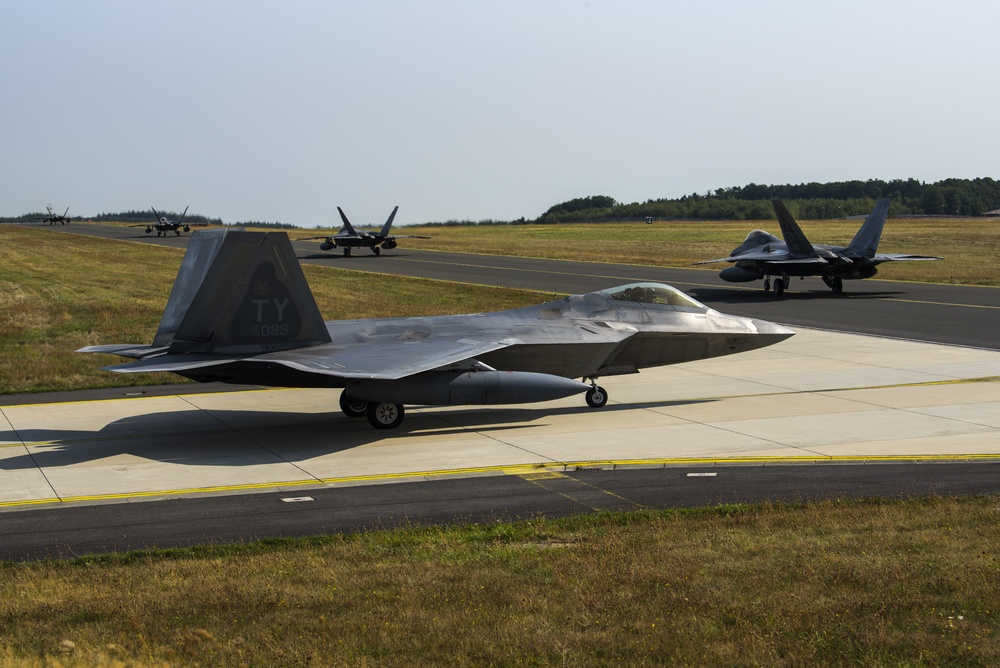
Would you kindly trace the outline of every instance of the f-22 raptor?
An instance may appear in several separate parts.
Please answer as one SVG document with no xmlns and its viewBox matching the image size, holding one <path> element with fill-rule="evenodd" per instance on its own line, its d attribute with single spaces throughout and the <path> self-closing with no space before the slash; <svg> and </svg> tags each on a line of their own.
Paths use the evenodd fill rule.
<svg viewBox="0 0 1000 668">
<path fill-rule="evenodd" d="M 73 220 L 73 218 L 67 217 L 69 207 L 68 206 L 62 215 L 53 212 L 52 205 L 47 205 L 46 208 L 49 214 L 39 219 L 39 221 L 45 223 L 47 222 L 50 226 L 59 223 L 63 225 Z"/>
<path fill-rule="evenodd" d="M 941 257 L 910 254 L 881 254 L 877 251 L 890 203 L 890 197 L 879 200 L 847 247 L 834 246 L 810 243 L 781 200 L 772 200 L 784 241 L 760 229 L 751 231 L 742 244 L 733 250 L 729 257 L 703 261 L 695 264 L 731 262 L 735 265 L 721 271 L 719 277 L 728 282 L 747 282 L 764 279 L 764 291 L 769 291 L 774 277 L 774 294 L 780 296 L 789 285 L 791 276 L 820 276 L 826 285 L 836 294 L 843 292 L 843 280 L 872 278 L 877 272 L 876 265 L 889 261 L 941 260 Z"/>
<path fill-rule="evenodd" d="M 353 248 L 365 247 L 370 248 L 375 255 L 380 255 L 380 249 L 390 250 L 397 247 L 396 238 L 429 238 L 422 236 L 400 236 L 390 235 L 390 230 L 394 219 L 399 207 L 396 205 L 379 232 L 356 231 L 341 208 L 336 207 L 344 224 L 335 235 L 320 237 L 309 237 L 298 240 L 305 240 L 324 239 L 320 246 L 321 250 L 328 251 L 338 247 L 342 248 L 343 256 L 350 256 Z"/>
<path fill-rule="evenodd" d="M 323 321 L 288 238 L 284 232 L 249 232 L 226 229 L 195 232 L 191 239 L 152 345 L 122 344 L 89 346 L 78 352 L 112 353 L 135 361 L 104 368 L 121 373 L 167 371 L 195 380 L 271 386 L 343 388 L 339 407 L 349 417 L 365 416 L 376 429 L 394 428 L 402 422 L 405 405 L 477 405 L 540 402 L 586 393 L 586 403 L 594 409 L 605 405 L 609 394 L 595 382 L 599 377 L 637 372 L 644 368 L 743 352 L 774 344 L 793 335 L 793 331 L 769 322 L 719 313 L 669 286 L 652 283 L 633 284 L 512 310 L 467 315 Z"/>
<path fill-rule="evenodd" d="M 190 231 L 190 226 L 182 222 L 189 207 L 185 207 L 184 211 L 178 220 L 171 220 L 166 217 L 161 215 L 154 208 L 150 208 L 156 218 L 156 222 L 146 226 L 145 232 L 148 234 L 155 230 L 158 236 L 167 236 L 167 232 L 173 232 L 178 236 L 180 236 L 182 229 L 185 233 Z"/>
</svg>

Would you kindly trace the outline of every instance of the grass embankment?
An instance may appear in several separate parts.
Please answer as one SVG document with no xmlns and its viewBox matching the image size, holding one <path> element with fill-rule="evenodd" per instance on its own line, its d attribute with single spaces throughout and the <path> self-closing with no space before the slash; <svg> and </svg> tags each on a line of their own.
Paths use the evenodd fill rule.
<svg viewBox="0 0 1000 668">
<path fill-rule="evenodd" d="M 75 354 L 74 350 L 91 344 L 152 342 L 183 255 L 183 250 L 82 236 L 69 236 L 44 230 L 5 225 L 0 226 L 0 244 L 4 249 L 4 262 L 0 264 L 0 392 L 7 394 L 29 392 L 169 383 L 183 380 L 172 374 L 113 374 L 99 370 L 100 366 L 124 361 L 117 357 Z M 510 308 L 539 302 L 539 294 L 528 291 L 489 288 L 305 266 L 304 270 L 325 319 L 379 317 L 474 312 Z"/>
<path fill-rule="evenodd" d="M 697 261 L 725 257 L 743 241 L 750 230 L 758 227 L 780 236 L 776 221 L 658 221 L 651 226 L 640 223 L 616 223 L 553 225 L 504 225 L 437 227 L 406 227 L 406 234 L 430 235 L 432 239 L 406 239 L 399 242 L 406 247 L 438 250 L 677 267 L 689 267 Z M 888 219 L 878 251 L 885 253 L 904 253 L 943 256 L 945 261 L 885 263 L 879 266 L 879 278 L 962 284 L 1000 286 L 1000 219 Z M 857 220 L 799 221 L 811 243 L 847 246 L 862 223 Z M 727 265 L 711 265 L 715 271 Z"/>
<path fill-rule="evenodd" d="M 829 502 L 800 506 L 729 507 L 710 510 L 600 514 L 570 519 L 455 528 L 434 528 L 74 561 L 0 567 L 0 665 L 72 664 L 299 665 L 658 665 L 996 665 L 1000 658 L 1000 498 L 893 502 Z"/>
</svg>

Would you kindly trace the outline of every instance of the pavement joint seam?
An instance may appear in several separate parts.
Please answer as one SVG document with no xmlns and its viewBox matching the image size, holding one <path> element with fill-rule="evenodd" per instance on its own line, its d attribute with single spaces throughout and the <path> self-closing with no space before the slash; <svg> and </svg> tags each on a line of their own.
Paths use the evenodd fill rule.
<svg viewBox="0 0 1000 668">
<path fill-rule="evenodd" d="M 211 411 L 204 409 L 189 401 L 182 395 L 181 400 L 191 406 L 196 410 L 205 414 L 210 418 L 223 425 L 228 429 L 238 434 L 243 438 L 270 454 L 278 460 L 287 463 L 307 476 L 314 479 L 318 482 L 319 478 L 307 471 L 297 464 L 281 456 L 246 433 L 243 429 L 232 426 L 227 423 Z"/>
</svg>

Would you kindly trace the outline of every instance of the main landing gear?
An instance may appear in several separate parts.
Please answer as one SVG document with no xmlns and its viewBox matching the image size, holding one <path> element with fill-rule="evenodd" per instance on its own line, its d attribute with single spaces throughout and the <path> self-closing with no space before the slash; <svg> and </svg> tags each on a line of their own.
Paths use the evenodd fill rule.
<svg viewBox="0 0 1000 668">
<path fill-rule="evenodd" d="M 365 417 L 374 428 L 381 429 L 391 429 L 399 426 L 403 420 L 405 413 L 403 405 L 390 403 L 370 402 L 349 397 L 345 391 L 340 394 L 340 408 L 345 415 L 352 418 Z"/>
<path fill-rule="evenodd" d="M 832 289 L 833 294 L 841 294 L 843 290 L 843 282 L 841 277 L 837 276 L 832 277 L 828 276 L 823 276 L 822 279 L 825 284 Z"/>
<path fill-rule="evenodd" d="M 780 296 L 783 294 L 784 290 L 788 288 L 790 281 L 790 276 L 784 276 L 782 277 L 776 277 L 774 283 L 774 292 L 775 296 Z M 770 277 L 765 277 L 763 285 L 764 292 L 768 292 L 771 288 L 771 282 Z"/>
</svg>

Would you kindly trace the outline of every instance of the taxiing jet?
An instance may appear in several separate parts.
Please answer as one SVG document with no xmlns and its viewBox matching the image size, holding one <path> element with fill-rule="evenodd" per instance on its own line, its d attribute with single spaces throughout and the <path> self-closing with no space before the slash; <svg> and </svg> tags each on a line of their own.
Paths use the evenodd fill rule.
<svg viewBox="0 0 1000 668">
<path fill-rule="evenodd" d="M 39 219 L 39 221 L 51 225 L 58 223 L 64 225 L 74 219 L 67 217 L 69 206 L 61 215 L 53 213 L 52 205 L 47 205 L 46 208 L 48 212 L 48 215 Z"/>
<path fill-rule="evenodd" d="M 834 246 L 810 243 L 781 200 L 772 200 L 784 240 L 759 229 L 750 232 L 743 244 L 732 251 L 729 257 L 699 262 L 695 264 L 731 262 L 735 265 L 721 271 L 719 277 L 728 282 L 748 282 L 763 279 L 764 290 L 769 291 L 774 278 L 774 293 L 780 296 L 789 285 L 791 277 L 819 276 L 836 295 L 843 291 L 843 280 L 872 278 L 877 272 L 876 265 L 889 261 L 941 260 L 941 257 L 909 254 L 879 254 L 877 250 L 890 203 L 890 197 L 879 200 L 847 247 Z"/>
<path fill-rule="evenodd" d="M 115 354 L 135 361 L 104 368 L 119 373 L 167 371 L 198 381 L 286 387 L 341 387 L 340 408 L 349 417 L 365 416 L 374 428 L 391 429 L 402 423 L 405 405 L 475 405 L 541 402 L 586 393 L 586 403 L 595 408 L 605 405 L 609 394 L 596 384 L 599 377 L 637 372 L 644 368 L 743 352 L 774 344 L 793 335 L 791 330 L 765 321 L 722 314 L 663 284 L 641 283 L 566 298 L 544 304 L 485 314 L 333 321 L 323 321 L 286 233 L 221 229 L 196 232 L 191 239 L 152 345 L 126 344 L 88 346 L 78 352 Z"/>
<path fill-rule="evenodd" d="M 365 247 L 370 248 L 375 255 L 380 255 L 380 249 L 390 250 L 397 247 L 396 238 L 429 238 L 422 236 L 391 236 L 390 231 L 394 218 L 398 210 L 398 206 L 396 206 L 379 232 L 356 231 L 341 208 L 336 207 L 343 222 L 341 229 L 334 236 L 316 237 L 310 237 L 299 240 L 325 239 L 320 246 L 321 250 L 328 251 L 338 247 L 342 248 L 343 256 L 350 256 L 352 248 Z"/>
<path fill-rule="evenodd" d="M 175 232 L 176 236 L 180 236 L 182 229 L 185 233 L 190 231 L 190 226 L 182 223 L 183 220 L 189 207 L 185 207 L 184 211 L 178 220 L 170 220 L 166 217 L 159 214 L 155 209 L 151 207 L 157 222 L 146 226 L 145 232 L 148 234 L 155 230 L 158 236 L 166 236 L 168 232 Z"/>
</svg>

